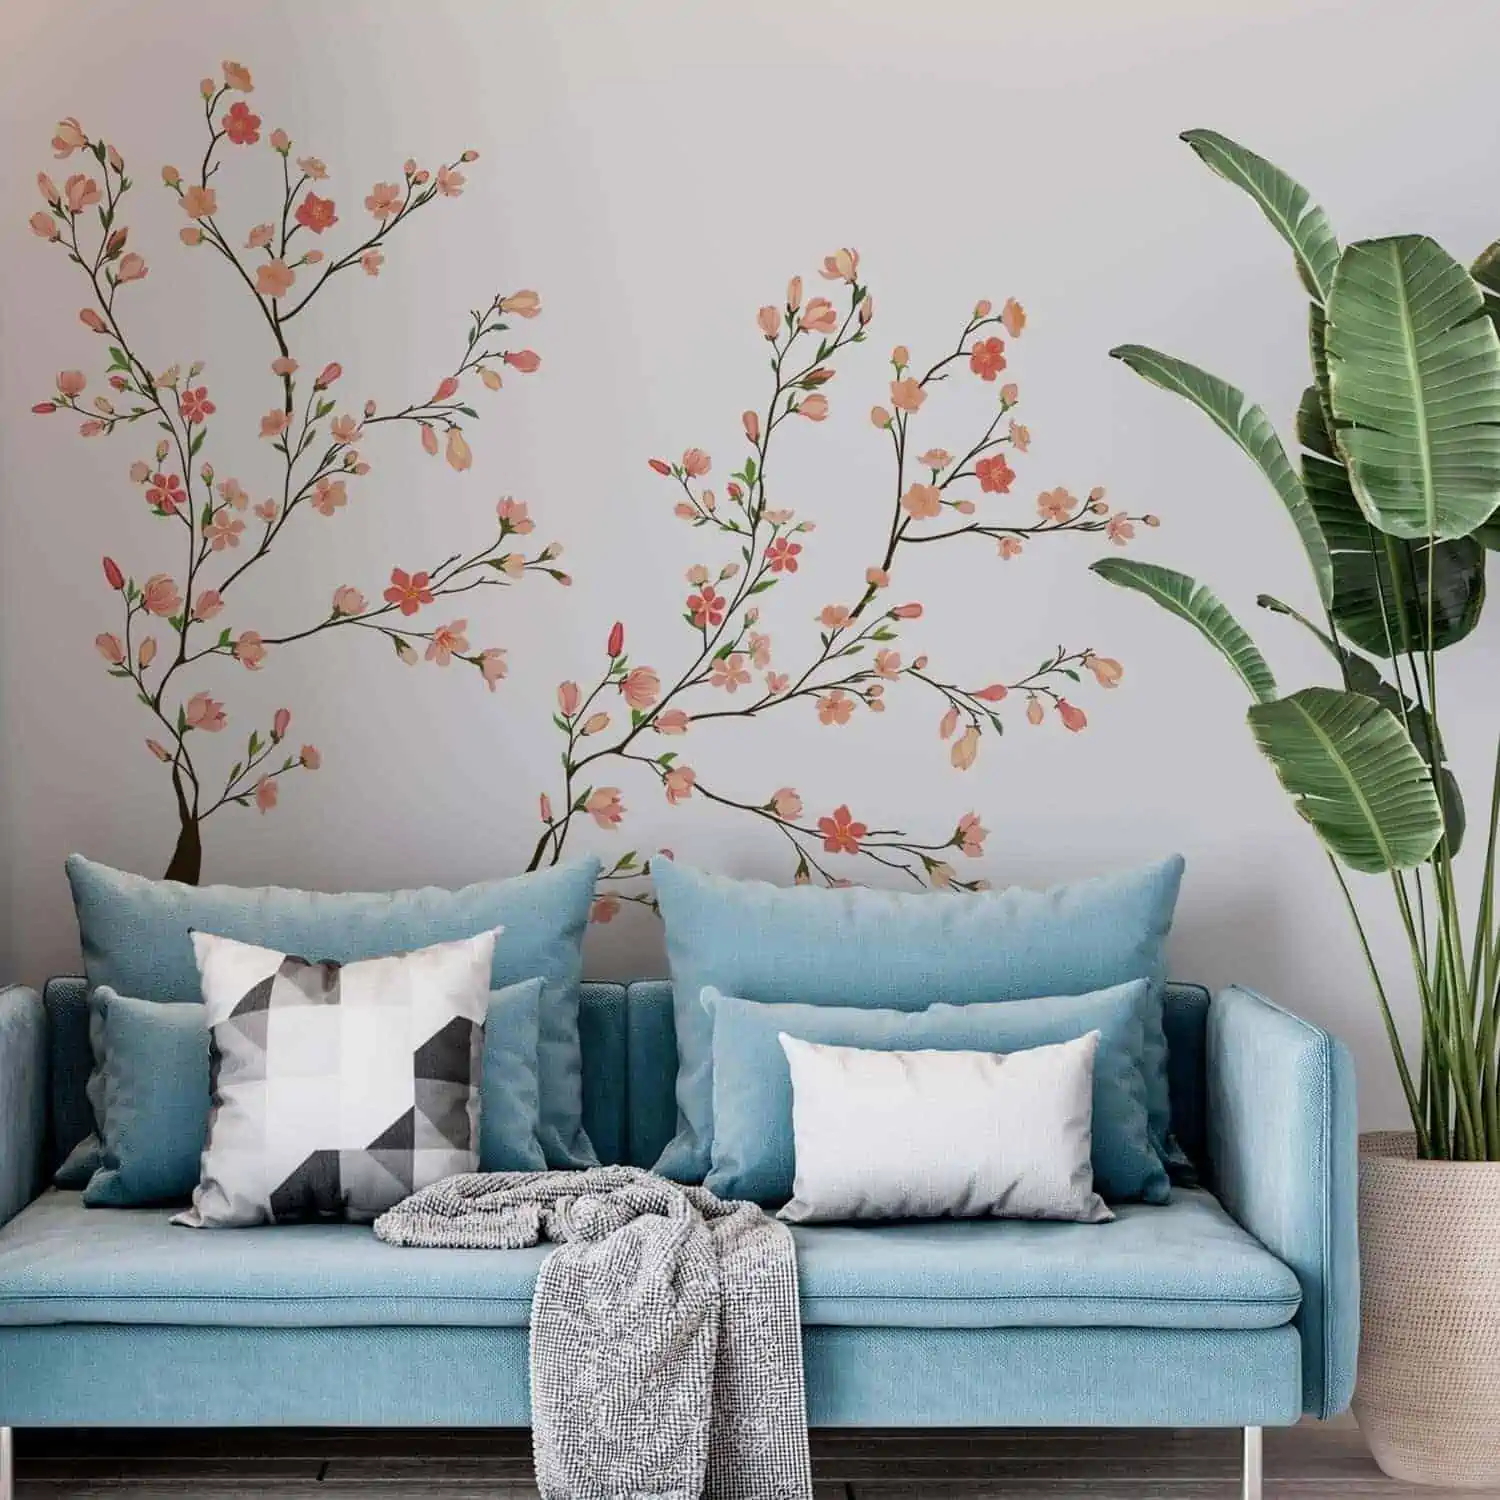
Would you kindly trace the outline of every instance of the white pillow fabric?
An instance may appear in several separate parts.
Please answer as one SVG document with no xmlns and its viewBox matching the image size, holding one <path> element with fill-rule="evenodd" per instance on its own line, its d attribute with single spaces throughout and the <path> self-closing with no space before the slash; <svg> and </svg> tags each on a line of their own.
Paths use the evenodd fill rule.
<svg viewBox="0 0 1500 1500">
<path fill-rule="evenodd" d="M 1006 1054 L 965 1051 L 880 1051 L 815 1043 L 778 1033 L 791 1072 L 796 1169 L 793 1198 L 778 1215 L 791 1222 L 987 1216 L 1099 1223 L 1114 1216 L 1093 1189 L 1091 1134 L 1093 1068 L 1100 1032 L 1093 1031 L 1075 1040 Z"/>
<path fill-rule="evenodd" d="M 201 932 L 192 933 L 210 1036 L 211 1107 L 208 1136 L 192 1207 L 173 1221 L 195 1228 L 237 1226 L 331 1217 L 367 1222 L 414 1191 L 448 1176 L 477 1170 L 479 1089 L 494 945 L 501 928 L 399 955 L 345 963 L 311 960 Z"/>
</svg>

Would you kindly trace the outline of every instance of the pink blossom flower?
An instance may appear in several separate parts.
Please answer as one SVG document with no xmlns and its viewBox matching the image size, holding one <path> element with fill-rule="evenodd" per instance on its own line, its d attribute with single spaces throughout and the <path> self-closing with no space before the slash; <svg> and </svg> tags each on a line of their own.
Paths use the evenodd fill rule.
<svg viewBox="0 0 1500 1500">
<path fill-rule="evenodd" d="M 225 87 L 246 93 L 253 91 L 253 83 L 250 71 L 241 64 L 231 60 L 224 60 L 221 64 Z"/>
<path fill-rule="evenodd" d="M 217 410 L 216 406 L 208 397 L 206 386 L 184 388 L 180 396 L 180 401 L 183 418 L 189 424 L 201 424 Z"/>
<path fill-rule="evenodd" d="M 199 622 L 205 622 L 217 616 L 223 610 L 224 602 L 218 590 L 210 588 L 201 591 L 193 605 L 193 615 Z"/>
<path fill-rule="evenodd" d="M 916 601 L 898 606 L 889 611 L 890 616 L 897 619 L 916 619 L 921 617 L 923 613 L 923 606 Z"/>
<path fill-rule="evenodd" d="M 321 181 L 326 179 L 328 174 L 325 164 L 318 158 L 311 156 L 298 158 L 296 163 L 300 171 L 312 181 Z"/>
<path fill-rule="evenodd" d="M 797 414 L 815 422 L 820 422 L 826 419 L 830 408 L 829 400 L 819 392 L 803 397 L 796 409 Z"/>
<path fill-rule="evenodd" d="M 975 462 L 975 473 L 980 482 L 981 490 L 988 493 L 1008 493 L 1016 476 L 1003 455 L 994 455 Z"/>
<path fill-rule="evenodd" d="M 217 732 L 223 729 L 227 722 L 222 702 L 215 700 L 206 692 L 197 692 L 189 698 L 184 708 L 184 716 L 187 727 L 208 732 Z"/>
<path fill-rule="evenodd" d="M 541 297 L 535 290 L 523 289 L 501 299 L 500 310 L 503 314 L 513 315 L 528 319 L 538 316 L 542 309 Z"/>
<path fill-rule="evenodd" d="M 99 204 L 101 195 L 98 184 L 93 178 L 83 174 L 75 174 L 67 178 L 63 191 L 65 201 L 70 212 L 75 215 L 82 213 L 86 208 Z"/>
<path fill-rule="evenodd" d="M 321 753 L 314 745 L 306 744 L 300 748 L 299 759 L 303 768 L 311 771 L 315 771 L 321 768 L 322 760 Z"/>
<path fill-rule="evenodd" d="M 641 711 L 649 709 L 660 699 L 661 683 L 657 672 L 649 667 L 639 667 L 629 671 L 620 682 L 619 687 L 628 705 L 634 710 Z"/>
<path fill-rule="evenodd" d="M 970 812 L 962 816 L 958 822 L 955 838 L 964 856 L 972 858 L 981 857 L 983 850 L 983 843 L 989 832 L 983 827 L 977 814 Z"/>
<path fill-rule="evenodd" d="M 841 280 L 852 285 L 857 279 L 859 256 L 857 251 L 847 248 L 842 248 L 824 258 L 820 274 L 827 280 Z"/>
<path fill-rule="evenodd" d="M 975 341 L 970 350 L 970 370 L 988 382 L 993 382 L 1006 367 L 1007 363 L 1004 353 L 1006 343 L 997 336 Z"/>
<path fill-rule="evenodd" d="M 368 276 L 378 276 L 385 260 L 383 252 L 374 247 L 363 252 L 360 257 L 360 266 Z"/>
<path fill-rule="evenodd" d="M 820 723 L 826 726 L 848 724 L 853 714 L 854 700 L 841 689 L 837 689 L 818 697 L 818 716 Z"/>
<path fill-rule="evenodd" d="M 273 740 L 278 742 L 285 736 L 291 721 L 291 715 L 289 710 L 285 708 L 279 708 L 274 714 L 272 724 L 271 733 Z"/>
<path fill-rule="evenodd" d="M 691 723 L 690 716 L 681 708 L 670 708 L 657 715 L 652 722 L 652 728 L 657 732 L 664 735 L 680 735 L 687 732 Z"/>
<path fill-rule="evenodd" d="M 267 654 L 267 649 L 260 634 L 254 631 L 243 631 L 230 648 L 233 655 L 247 670 L 256 671 L 263 665 Z"/>
<path fill-rule="evenodd" d="M 299 205 L 294 216 L 297 223 L 319 235 L 338 222 L 333 200 L 320 197 L 309 191 Z"/>
<path fill-rule="evenodd" d="M 256 292 L 263 297 L 274 299 L 284 297 L 295 281 L 295 272 L 283 259 L 272 259 L 260 265 L 256 271 Z"/>
<path fill-rule="evenodd" d="M 279 438 L 288 428 L 290 419 L 288 412 L 276 407 L 262 417 L 260 423 L 260 438 Z"/>
<path fill-rule="evenodd" d="M 371 214 L 383 223 L 388 218 L 400 210 L 404 196 L 404 189 L 395 183 L 381 182 L 375 184 L 370 193 L 364 200 L 364 205 Z"/>
<path fill-rule="evenodd" d="M 197 220 L 213 216 L 217 211 L 216 191 L 212 188 L 192 184 L 183 193 L 180 200 L 183 211 L 192 219 Z"/>
<path fill-rule="evenodd" d="M 888 680 L 894 680 L 900 676 L 902 665 L 902 658 L 898 652 L 888 649 L 882 649 L 877 652 L 875 659 L 875 669 L 878 675 Z"/>
<path fill-rule="evenodd" d="M 405 640 L 398 640 L 395 644 L 396 652 L 400 661 L 405 665 L 410 667 L 418 665 L 420 659 L 415 650 Z"/>
<path fill-rule="evenodd" d="M 472 465 L 472 452 L 459 427 L 449 427 L 447 435 L 445 456 L 448 463 L 455 471 L 463 472 Z"/>
<path fill-rule="evenodd" d="M 261 117 L 253 113 L 243 101 L 236 101 L 220 121 L 221 129 L 230 142 L 237 145 L 248 145 L 256 143 L 260 138 Z"/>
<path fill-rule="evenodd" d="M 344 444 L 352 443 L 358 436 L 361 424 L 352 414 L 340 414 L 330 424 L 330 435 L 337 442 Z"/>
<path fill-rule="evenodd" d="M 486 648 L 480 655 L 478 664 L 482 679 L 490 691 L 494 692 L 498 683 L 508 675 L 507 652 L 502 648 Z"/>
<path fill-rule="evenodd" d="M 254 514 L 260 519 L 268 523 L 274 520 L 278 512 L 278 503 L 273 499 L 258 503 L 254 508 Z"/>
<path fill-rule="evenodd" d="M 148 738 L 146 742 L 147 747 L 156 758 L 165 763 L 169 763 L 173 757 L 158 741 Z"/>
<path fill-rule="evenodd" d="M 436 180 L 437 191 L 444 196 L 455 197 L 462 193 L 466 180 L 464 174 L 444 165 L 438 169 Z"/>
<path fill-rule="evenodd" d="M 618 915 L 622 907 L 620 898 L 612 894 L 605 894 L 595 898 L 591 906 L 589 919 L 591 923 L 608 924 Z"/>
<path fill-rule="evenodd" d="M 244 521 L 220 509 L 214 513 L 204 531 L 204 539 L 214 551 L 222 551 L 228 548 L 237 548 L 245 528 Z"/>
<path fill-rule="evenodd" d="M 1064 488 L 1060 487 L 1039 494 L 1037 501 L 1037 513 L 1044 519 L 1058 524 L 1064 523 L 1072 517 L 1078 501 Z"/>
<path fill-rule="evenodd" d="M 1123 668 L 1120 662 L 1115 659 L 1097 656 L 1089 652 L 1085 657 L 1083 664 L 1095 677 L 1100 687 L 1110 689 L 1117 687 L 1123 676 Z"/>
<path fill-rule="evenodd" d="M 258 809 L 263 815 L 277 805 L 279 790 L 277 783 L 268 776 L 262 776 L 256 785 L 254 799 Z"/>
<path fill-rule="evenodd" d="M 828 299 L 821 297 L 812 297 L 807 303 L 802 312 L 800 326 L 804 331 L 821 334 L 833 333 L 837 328 L 839 321 L 837 310 Z"/>
<path fill-rule="evenodd" d="M 922 466 L 938 472 L 952 463 L 952 456 L 947 450 L 940 448 L 933 448 L 919 456 L 918 461 Z"/>
<path fill-rule="evenodd" d="M 161 617 L 167 617 L 176 614 L 182 606 L 182 597 L 173 579 L 168 574 L 155 574 L 147 579 L 142 592 L 142 603 L 148 613 Z"/>
<path fill-rule="evenodd" d="M 1030 439 L 1029 429 L 1023 425 L 1012 421 L 1009 426 L 1009 437 L 1012 444 L 1017 450 L 1023 453 L 1029 451 Z"/>
<path fill-rule="evenodd" d="M 786 294 L 786 304 L 789 310 L 797 310 L 801 305 L 803 293 L 803 284 L 801 276 L 793 276 L 788 283 Z"/>
<path fill-rule="evenodd" d="M 67 117 L 59 122 L 51 142 L 55 157 L 60 159 L 68 157 L 75 151 L 85 148 L 89 144 L 87 135 L 83 131 L 79 121 L 74 117 Z"/>
<path fill-rule="evenodd" d="M 557 688 L 557 701 L 560 712 L 565 719 L 572 719 L 579 711 L 582 700 L 581 690 L 576 682 L 566 680 Z"/>
<path fill-rule="evenodd" d="M 902 497 L 900 504 L 913 519 L 924 519 L 938 516 L 941 510 L 942 492 L 938 487 L 929 484 L 913 483 Z"/>
<path fill-rule="evenodd" d="M 1065 727 L 1071 732 L 1080 732 L 1087 726 L 1087 718 L 1084 712 L 1063 698 L 1059 698 L 1056 703 L 1056 709 Z"/>
<path fill-rule="evenodd" d="M 269 142 L 273 149 L 284 156 L 288 153 L 291 143 L 291 138 L 283 128 L 275 128 L 269 138 Z"/>
<path fill-rule="evenodd" d="M 364 612 L 367 606 L 366 599 L 356 587 L 346 585 L 335 588 L 332 598 L 332 614 L 340 616 L 355 616 Z"/>
<path fill-rule="evenodd" d="M 1012 298 L 1008 298 L 1002 309 L 1001 318 L 1003 325 L 1013 338 L 1020 336 L 1026 323 L 1026 315 L 1023 307 Z"/>
<path fill-rule="evenodd" d="M 735 693 L 740 685 L 747 685 L 751 679 L 750 673 L 746 667 L 746 659 L 743 653 L 735 652 L 725 657 L 715 659 L 711 669 L 709 681 L 711 686 L 722 689 L 730 694 Z"/>
<path fill-rule="evenodd" d="M 763 670 L 771 664 L 771 638 L 765 634 L 753 631 L 748 636 L 746 644 L 747 652 L 751 665 L 758 669 Z"/>
<path fill-rule="evenodd" d="M 102 559 L 102 565 L 108 586 L 112 589 L 118 591 L 123 589 L 125 585 L 124 575 L 115 560 L 105 555 Z"/>
<path fill-rule="evenodd" d="M 410 616 L 416 614 L 420 608 L 435 602 L 430 586 L 430 575 L 425 571 L 409 574 L 400 569 L 393 569 L 390 578 L 391 582 L 383 596 L 386 601 L 398 607 L 403 615 Z"/>
<path fill-rule="evenodd" d="M 965 770 L 971 768 L 977 758 L 980 742 L 980 730 L 971 724 L 955 742 L 950 753 L 951 763 L 955 769 Z"/>
<path fill-rule="evenodd" d="M 85 373 L 75 370 L 65 370 L 58 373 L 57 378 L 57 388 L 60 394 L 69 398 L 75 398 L 83 392 L 87 383 Z"/>
<path fill-rule="evenodd" d="M 771 305 L 761 306 L 758 311 L 756 320 L 758 328 L 766 339 L 773 340 L 778 336 L 781 324 L 781 315 L 777 308 Z"/>
<path fill-rule="evenodd" d="M 507 352 L 502 356 L 504 363 L 524 374 L 534 373 L 540 366 L 542 358 L 533 351 L 528 349 L 517 351 Z"/>
<path fill-rule="evenodd" d="M 783 787 L 773 793 L 769 806 L 778 818 L 785 822 L 793 822 L 803 814 L 803 802 L 796 790 L 790 787 Z"/>
<path fill-rule="evenodd" d="M 1112 516 L 1107 523 L 1105 530 L 1109 540 L 1119 546 L 1124 546 L 1136 535 L 1134 524 L 1125 512 L 1119 512 Z"/>
<path fill-rule="evenodd" d="M 784 537 L 779 537 L 771 542 L 766 551 L 766 561 L 772 573 L 796 573 L 798 569 L 798 558 L 803 549 L 801 545 Z"/>
<path fill-rule="evenodd" d="M 610 715 L 605 712 L 597 712 L 590 715 L 583 725 L 581 731 L 582 736 L 591 736 L 603 732 L 608 726 L 610 722 Z"/>
<path fill-rule="evenodd" d="M 469 643 L 466 635 L 467 619 L 457 619 L 450 624 L 435 627 L 425 654 L 425 659 L 441 667 L 448 667 L 454 654 L 462 654 L 468 650 Z"/>
<path fill-rule="evenodd" d="M 945 741 L 951 738 L 957 727 L 959 716 L 959 711 L 956 705 L 951 704 L 940 719 L 939 732 L 940 738 Z"/>
<path fill-rule="evenodd" d="M 49 214 L 37 209 L 30 217 L 28 223 L 33 233 L 39 237 L 49 241 L 55 241 L 60 239 L 60 231 L 56 219 Z"/>
<path fill-rule="evenodd" d="M 310 502 L 320 514 L 331 517 L 348 502 L 345 481 L 333 479 L 325 475 L 316 482 Z"/>
<path fill-rule="evenodd" d="M 119 263 L 116 274 L 117 284 L 124 284 L 144 279 L 148 273 L 149 269 L 143 257 L 135 252 L 131 252 L 124 255 Z"/>
<path fill-rule="evenodd" d="M 1014 536 L 1006 535 L 998 538 L 997 549 L 1000 557 L 1007 561 L 1021 554 L 1024 549 L 1021 540 Z"/>
<path fill-rule="evenodd" d="M 831 604 L 824 607 L 817 617 L 820 624 L 828 630 L 839 630 L 846 626 L 851 618 L 851 613 L 847 606 L 835 604 Z"/>
<path fill-rule="evenodd" d="M 709 585 L 705 585 L 699 592 L 689 595 L 686 601 L 686 608 L 693 625 L 704 630 L 717 626 L 723 622 L 728 601 Z"/>
<path fill-rule="evenodd" d="M 766 690 L 768 694 L 775 696 L 786 692 L 790 684 L 790 675 L 785 673 L 767 672 L 765 679 Z"/>
<path fill-rule="evenodd" d="M 708 473 L 711 467 L 711 458 L 704 450 L 697 448 L 690 448 L 683 454 L 681 466 L 685 474 L 690 478 L 698 478 Z"/>
<path fill-rule="evenodd" d="M 695 773 L 692 768 L 685 766 L 674 766 L 666 774 L 663 781 L 664 788 L 669 804 L 676 805 L 690 797 L 696 780 Z"/>
<path fill-rule="evenodd" d="M 534 523 L 529 517 L 528 505 L 507 497 L 497 503 L 497 517 L 503 527 L 517 534 L 528 534 L 534 530 Z"/>
<path fill-rule="evenodd" d="M 868 835 L 868 826 L 854 820 L 846 803 L 837 807 L 831 817 L 827 816 L 820 818 L 817 826 L 824 839 L 824 851 L 830 853 L 845 853 L 853 855 L 860 853 L 860 841 Z"/>
<path fill-rule="evenodd" d="M 95 637 L 95 646 L 101 656 L 112 666 L 121 666 L 126 658 L 123 644 L 117 635 L 110 633 L 101 633 Z"/>
<path fill-rule="evenodd" d="M 105 334 L 109 332 L 108 326 L 100 315 L 93 308 L 82 308 L 79 313 L 79 320 L 92 331 L 99 334 Z"/>
<path fill-rule="evenodd" d="M 890 388 L 892 403 L 898 410 L 913 413 L 919 410 L 926 398 L 926 393 L 915 377 L 904 377 L 892 381 Z M 875 425 L 886 425 L 884 422 Z"/>
<path fill-rule="evenodd" d="M 759 416 L 754 410 L 747 410 L 742 413 L 742 424 L 747 440 L 754 444 L 759 442 L 761 429 Z"/>
<path fill-rule="evenodd" d="M 625 811 L 619 789 L 614 787 L 598 787 L 591 792 L 585 804 L 585 810 L 602 829 L 611 830 L 619 826 Z"/>
</svg>

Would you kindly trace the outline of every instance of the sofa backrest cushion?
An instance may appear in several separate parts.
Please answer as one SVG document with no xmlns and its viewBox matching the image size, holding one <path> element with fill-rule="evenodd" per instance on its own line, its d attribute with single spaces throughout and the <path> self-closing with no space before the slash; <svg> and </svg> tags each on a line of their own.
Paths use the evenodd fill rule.
<svg viewBox="0 0 1500 1500">
<path fill-rule="evenodd" d="M 671 983 L 650 979 L 628 985 L 593 983 L 582 984 L 579 1030 L 583 1050 L 583 1124 L 602 1161 L 651 1167 L 675 1132 L 677 1059 Z M 94 1127 L 85 1090 L 91 1064 L 86 980 L 74 977 L 49 980 L 43 995 L 49 1023 L 50 1105 L 48 1169 L 52 1170 Z M 1163 1017 L 1168 1046 L 1173 1131 L 1188 1157 L 1201 1167 L 1204 1161 L 1205 1103 L 1205 1026 L 1209 995 L 1200 985 L 1167 984 Z"/>
</svg>

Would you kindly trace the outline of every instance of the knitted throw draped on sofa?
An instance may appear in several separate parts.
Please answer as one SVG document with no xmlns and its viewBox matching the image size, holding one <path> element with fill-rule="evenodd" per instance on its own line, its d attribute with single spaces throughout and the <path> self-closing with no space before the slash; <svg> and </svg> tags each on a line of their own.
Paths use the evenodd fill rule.
<svg viewBox="0 0 1500 1500">
<path fill-rule="evenodd" d="M 536 1476 L 542 1500 L 606 1500 L 627 1495 L 675 1500 L 811 1500 L 795 1250 L 789 1230 L 751 1203 L 725 1203 L 700 1187 L 679 1185 L 634 1167 L 612 1166 L 592 1170 L 457 1175 L 416 1193 L 376 1220 L 375 1234 L 392 1245 L 464 1249 L 504 1249 L 556 1242 L 538 1275 L 531 1313 L 531 1390 Z"/>
</svg>

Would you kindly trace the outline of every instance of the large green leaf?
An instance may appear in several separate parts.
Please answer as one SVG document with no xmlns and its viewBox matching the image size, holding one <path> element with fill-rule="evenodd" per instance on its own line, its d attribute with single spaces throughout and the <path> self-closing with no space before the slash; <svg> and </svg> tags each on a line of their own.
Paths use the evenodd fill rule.
<svg viewBox="0 0 1500 1500">
<path fill-rule="evenodd" d="M 1303 187 L 1271 163 L 1218 132 L 1195 128 L 1180 136 L 1214 172 L 1247 191 L 1293 251 L 1300 278 L 1310 294 L 1325 303 L 1331 289 L 1340 251 L 1328 217 Z"/>
<path fill-rule="evenodd" d="M 1477 625 L 1485 600 L 1485 553 L 1473 537 L 1440 542 L 1435 547 L 1394 537 L 1372 526 L 1356 502 L 1344 464 L 1318 455 L 1326 449 L 1326 437 L 1316 419 L 1317 399 L 1309 393 L 1299 411 L 1299 432 L 1310 451 L 1302 456 L 1304 486 L 1332 557 L 1334 586 L 1330 613 L 1353 643 L 1378 656 L 1424 651 L 1428 642 L 1429 551 L 1431 555 L 1431 646 L 1439 651 L 1466 637 Z"/>
<path fill-rule="evenodd" d="M 1206 414 L 1250 457 L 1278 494 L 1297 529 L 1313 572 L 1319 595 L 1325 606 L 1332 601 L 1333 581 L 1330 553 L 1307 495 L 1271 421 L 1261 407 L 1248 401 L 1241 390 L 1189 363 L 1141 345 L 1121 345 L 1110 353 L 1157 387 L 1182 396 Z"/>
<path fill-rule="evenodd" d="M 1471 274 L 1483 290 L 1483 298 L 1486 311 L 1493 324 L 1500 330 L 1500 241 L 1496 241 L 1487 247 L 1471 266 Z"/>
<path fill-rule="evenodd" d="M 1193 624 L 1210 644 L 1224 656 L 1259 702 L 1274 700 L 1277 690 L 1272 672 L 1249 635 L 1212 591 L 1189 576 L 1161 566 L 1122 558 L 1105 558 L 1092 563 L 1092 571 L 1111 583 L 1146 595 L 1171 613 Z"/>
<path fill-rule="evenodd" d="M 1428 713 L 1385 679 L 1377 665 L 1332 637 L 1296 609 L 1272 596 L 1263 594 L 1256 599 L 1259 606 L 1297 621 L 1327 649 L 1338 664 L 1346 689 L 1366 695 L 1388 709 L 1405 726 L 1415 748 L 1434 778 L 1442 807 L 1448 855 L 1457 856 L 1466 830 L 1466 810 L 1458 780 L 1446 763 L 1446 752 L 1440 732 Z"/>
<path fill-rule="evenodd" d="M 1500 503 L 1500 337 L 1485 312 L 1480 288 L 1466 270 L 1429 237 L 1408 235 L 1357 243 L 1343 252 L 1327 306 L 1330 404 L 1339 452 L 1345 459 L 1357 500 L 1371 522 L 1382 530 L 1408 539 L 1465 537 L 1484 523 Z"/>
<path fill-rule="evenodd" d="M 1430 857 L 1443 833 L 1442 814 L 1429 772 L 1398 719 L 1365 694 L 1312 686 L 1281 700 L 1254 704 L 1247 714 L 1253 734 L 1300 812 L 1331 851 L 1351 868 L 1370 874 L 1418 867 Z"/>
</svg>

